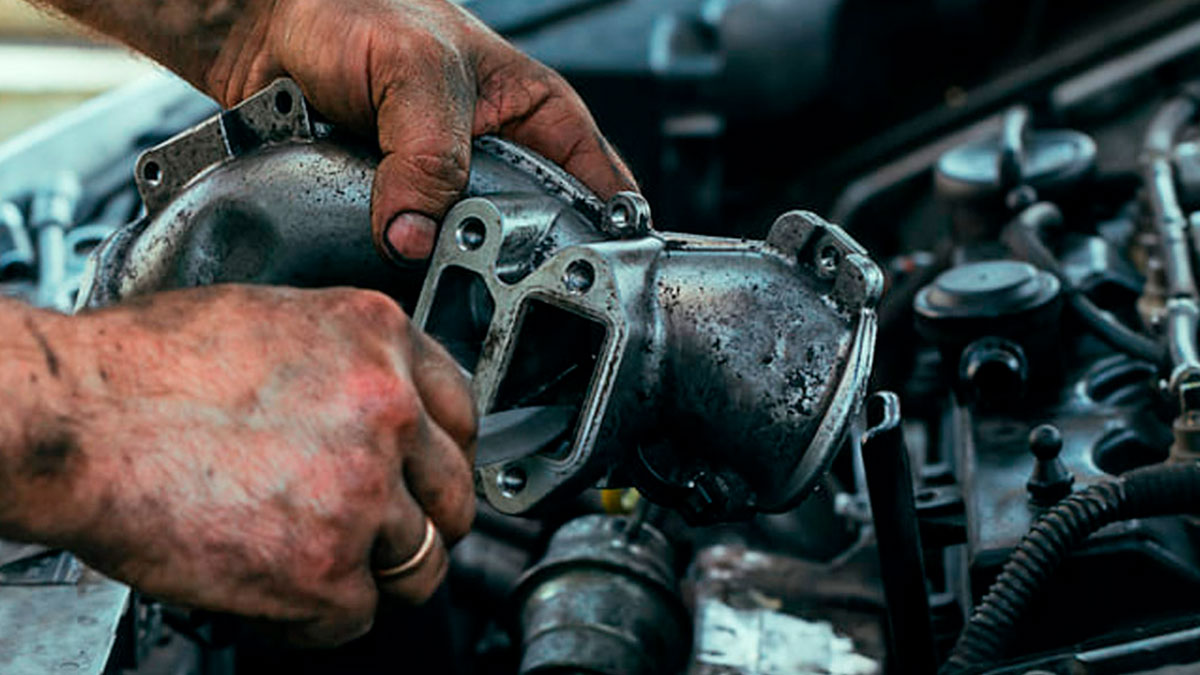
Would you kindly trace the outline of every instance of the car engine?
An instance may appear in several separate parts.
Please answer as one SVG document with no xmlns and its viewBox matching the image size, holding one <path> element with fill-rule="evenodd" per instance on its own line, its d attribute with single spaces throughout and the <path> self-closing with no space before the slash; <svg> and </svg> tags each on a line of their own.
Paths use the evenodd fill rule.
<svg viewBox="0 0 1200 675">
<path fill-rule="evenodd" d="M 368 220 L 377 149 L 325 121 L 284 78 L 227 111 L 165 74 L 107 94 L 0 146 L 0 293 L 63 312 L 84 312 L 155 291 L 227 282 L 376 288 L 396 298 L 468 373 L 482 420 L 475 472 L 478 514 L 474 530 L 453 549 L 448 581 L 426 607 L 383 607 L 371 635 L 320 653 L 278 647 L 240 619 L 168 605 L 99 576 L 66 553 L 3 543 L 0 555 L 0 671 L 224 675 L 265 672 L 773 675 L 911 673 L 1185 673 L 1200 669 L 1200 124 L 1200 2 L 926 2 L 903 9 L 872 1 L 478 0 L 465 6 L 576 84 L 645 186 L 603 201 L 546 159 L 498 137 L 475 139 L 468 190 L 444 219 L 428 265 L 402 268 L 375 253 Z"/>
</svg>

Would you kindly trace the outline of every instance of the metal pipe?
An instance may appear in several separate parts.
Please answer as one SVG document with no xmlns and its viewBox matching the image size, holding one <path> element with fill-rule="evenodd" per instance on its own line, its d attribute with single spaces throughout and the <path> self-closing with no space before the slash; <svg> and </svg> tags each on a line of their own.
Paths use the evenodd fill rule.
<svg viewBox="0 0 1200 675">
<path fill-rule="evenodd" d="M 1 202 L 0 207 L 0 281 L 32 277 L 35 258 L 33 246 L 21 210 L 12 202 Z"/>
<path fill-rule="evenodd" d="M 892 670 L 905 673 L 934 673 L 937 663 L 921 542 L 915 504 L 912 475 L 902 429 L 899 398 L 896 394 L 884 391 L 872 395 L 867 404 L 869 427 L 864 434 L 861 449 L 877 543 L 891 638 Z"/>
<path fill-rule="evenodd" d="M 65 233 L 74 223 L 76 210 L 82 191 L 79 179 L 72 174 L 62 173 L 53 182 L 34 192 L 30 207 L 29 226 L 36 234 L 38 283 L 35 303 L 39 306 L 69 312 L 70 304 L 63 292 L 66 270 L 67 253 L 64 240 Z"/>
<path fill-rule="evenodd" d="M 1024 209 L 1003 231 L 1002 240 L 1016 258 L 1026 261 L 1056 276 L 1067 294 L 1067 300 L 1070 307 L 1090 331 L 1115 349 L 1135 357 L 1157 364 L 1166 356 L 1162 347 L 1152 339 L 1136 332 L 1126 326 L 1110 313 L 1100 308 L 1075 286 L 1063 270 L 1061 264 L 1042 240 L 1042 229 L 1062 223 L 1062 214 L 1055 205 L 1045 202 L 1038 202 Z"/>
<path fill-rule="evenodd" d="M 1191 97 L 1181 96 L 1167 102 L 1156 112 L 1147 129 L 1142 160 L 1147 203 L 1155 232 L 1158 236 L 1160 252 L 1164 268 L 1167 303 L 1166 330 L 1167 350 L 1171 363 L 1170 389 L 1178 394 L 1182 384 L 1200 377 L 1200 347 L 1197 343 L 1197 292 L 1191 252 L 1188 244 L 1189 224 L 1185 217 L 1176 192 L 1172 154 L 1177 137 L 1197 113 L 1197 104 Z M 1190 234 L 1194 237 L 1199 235 L 1193 230 Z"/>
<path fill-rule="evenodd" d="M 1165 319 L 1168 351 L 1172 365 L 1169 381 L 1172 392 L 1180 392 L 1181 385 L 1186 382 L 1200 380 L 1200 349 L 1197 345 L 1197 333 L 1200 326 L 1200 309 L 1192 298 L 1171 298 L 1167 302 Z"/>
</svg>

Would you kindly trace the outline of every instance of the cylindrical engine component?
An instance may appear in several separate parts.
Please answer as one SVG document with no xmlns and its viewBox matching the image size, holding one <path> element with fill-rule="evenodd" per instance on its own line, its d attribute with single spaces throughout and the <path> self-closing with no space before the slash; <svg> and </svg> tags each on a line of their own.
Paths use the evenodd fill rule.
<svg viewBox="0 0 1200 675">
<path fill-rule="evenodd" d="M 1037 269 L 1028 263 L 1010 260 L 995 260 L 960 265 L 944 272 L 917 294 L 914 303 L 917 331 L 938 345 L 947 368 L 957 368 L 960 372 L 950 373 L 966 387 L 965 393 L 987 394 L 990 399 L 1013 401 L 1020 397 L 1028 379 L 1034 375 L 1051 378 L 1058 373 L 1056 353 L 1058 322 L 1062 307 L 1061 284 L 1054 275 Z"/>
<path fill-rule="evenodd" d="M 1003 132 L 995 137 L 967 143 L 951 149 L 939 158 L 934 172 L 937 196 L 950 208 L 955 240 L 962 245 L 993 240 L 1011 216 L 1013 204 L 1009 202 L 1010 191 L 1020 186 L 1034 189 L 1038 197 L 1069 205 L 1079 186 L 1087 184 L 1094 172 L 1097 152 L 1095 143 L 1088 135 L 1072 130 L 1033 131 L 1030 127 L 1030 115 L 1024 108 L 1015 108 L 1007 114 Z"/>
<path fill-rule="evenodd" d="M 38 305 L 63 311 L 69 310 L 70 300 L 62 295 L 66 273 L 67 252 L 64 240 L 65 232 L 74 225 L 75 213 L 82 191 L 78 177 L 65 173 L 60 175 L 51 183 L 34 193 L 30 207 L 29 226 L 36 235 L 37 251 L 38 292 L 35 300 Z"/>
<path fill-rule="evenodd" d="M 523 576 L 514 593 L 523 645 L 520 673 L 527 675 L 565 672 L 604 675 L 634 675 L 678 672 L 689 654 L 690 621 L 678 593 L 671 546 L 662 534 L 649 525 L 634 526 L 628 518 L 591 515 L 566 523 L 551 539 L 546 556 Z"/>
<path fill-rule="evenodd" d="M 32 277 L 35 263 L 34 249 L 20 209 L 12 202 L 1 202 L 0 207 L 0 281 Z"/>
</svg>

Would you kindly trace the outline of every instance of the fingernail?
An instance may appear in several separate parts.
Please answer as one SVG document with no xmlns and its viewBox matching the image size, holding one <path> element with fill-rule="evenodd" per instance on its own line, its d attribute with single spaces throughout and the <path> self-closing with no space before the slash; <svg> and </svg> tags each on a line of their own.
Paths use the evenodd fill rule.
<svg viewBox="0 0 1200 675">
<path fill-rule="evenodd" d="M 401 261 L 421 261 L 427 259 L 432 253 L 437 229 L 437 225 L 434 220 L 422 214 L 414 212 L 406 212 L 398 215 L 392 220 L 386 231 L 385 237 L 392 250 Z"/>
</svg>

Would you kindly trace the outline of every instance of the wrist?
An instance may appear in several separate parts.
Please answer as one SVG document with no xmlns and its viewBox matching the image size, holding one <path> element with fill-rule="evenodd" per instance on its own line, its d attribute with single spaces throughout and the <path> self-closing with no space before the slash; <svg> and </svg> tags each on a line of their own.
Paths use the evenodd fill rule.
<svg viewBox="0 0 1200 675">
<path fill-rule="evenodd" d="M 94 407 L 86 403 L 96 393 L 87 381 L 89 345 L 77 319 L 5 302 L 0 305 L 0 322 L 6 336 L 0 352 L 4 366 L 0 381 L 0 439 L 0 495 L 0 536 L 60 546 L 73 532 L 84 528 L 95 512 L 94 470 L 97 458 L 90 457 L 83 424 Z"/>
</svg>

